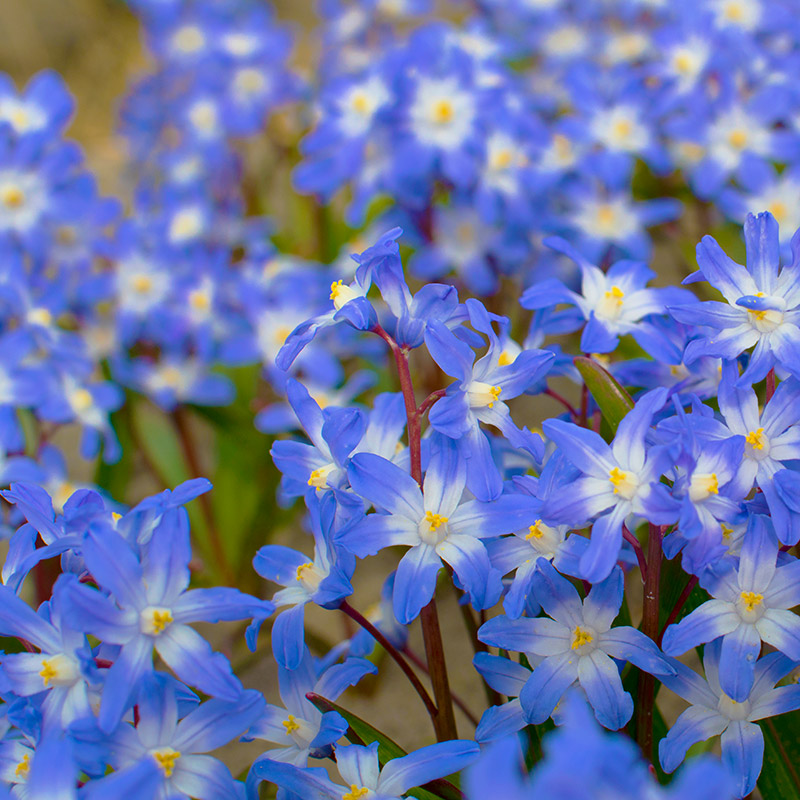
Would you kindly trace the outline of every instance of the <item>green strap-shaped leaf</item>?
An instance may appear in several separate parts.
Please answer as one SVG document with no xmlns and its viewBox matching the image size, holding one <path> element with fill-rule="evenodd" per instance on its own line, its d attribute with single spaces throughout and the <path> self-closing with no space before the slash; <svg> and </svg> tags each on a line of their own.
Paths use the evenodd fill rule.
<svg viewBox="0 0 800 800">
<path fill-rule="evenodd" d="M 780 800 L 800 800 L 800 710 L 761 721 L 761 725 L 765 741 L 764 760 L 761 774 L 756 785 L 765 799 L 780 798 Z"/>
<path fill-rule="evenodd" d="M 581 375 L 589 391 L 596 402 L 605 420 L 614 434 L 619 424 L 625 416 L 634 406 L 634 401 L 627 392 L 616 380 L 612 375 L 593 359 L 585 357 L 576 357 L 573 363 Z"/>
<path fill-rule="evenodd" d="M 349 727 L 345 734 L 346 738 L 353 744 L 366 745 L 378 741 L 378 755 L 381 766 L 393 759 L 407 755 L 406 751 L 385 734 L 375 728 L 351 712 L 323 697 L 314 693 L 309 693 L 305 696 L 322 713 L 336 710 L 347 722 Z M 444 779 L 437 779 L 426 784 L 422 787 L 409 790 L 408 794 L 421 800 L 464 800 L 461 791 Z"/>
</svg>

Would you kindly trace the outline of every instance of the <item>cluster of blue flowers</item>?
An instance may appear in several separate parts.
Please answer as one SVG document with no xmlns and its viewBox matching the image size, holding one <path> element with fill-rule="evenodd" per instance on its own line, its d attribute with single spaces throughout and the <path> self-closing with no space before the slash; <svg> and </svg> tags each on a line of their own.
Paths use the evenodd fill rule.
<svg viewBox="0 0 800 800">
<path fill-rule="evenodd" d="M 800 708 L 800 298 L 800 99 L 792 79 L 800 54 L 800 7 L 796 0 L 593 1 L 509 0 L 451 3 L 454 22 L 431 21 L 426 0 L 324 0 L 317 79 L 304 81 L 291 68 L 292 37 L 267 4 L 253 0 L 128 0 L 141 19 L 152 68 L 128 93 L 119 116 L 134 178 L 128 203 L 102 197 L 77 145 L 64 139 L 74 102 L 58 75 L 42 71 L 21 91 L 0 75 L 0 477 L 5 547 L 0 606 L 0 798 L 257 800 L 271 791 L 281 800 L 431 800 L 655 798 L 777 798 L 775 764 L 800 756 L 773 719 Z M 293 185 L 316 210 L 324 265 L 279 248 L 248 150 L 280 115 L 300 140 Z M 388 657 L 399 667 L 432 726 L 409 753 L 338 699 L 358 683 L 381 680 Z M 476 656 L 465 672 L 489 702 L 454 695 L 437 599 L 454 591 Z M 194 424 L 202 414 L 223 460 L 271 461 L 281 475 L 265 488 L 241 469 L 224 516 L 205 477 L 207 430 Z M 702 237 L 681 287 L 652 285 L 664 255 Z M 173 432 L 188 480 L 178 484 L 159 462 L 164 431 Z M 97 466 L 93 484 L 75 483 L 76 455 L 52 443 L 79 429 L 81 459 Z M 119 485 L 143 464 L 164 490 L 144 499 Z M 365 575 L 383 569 L 369 613 L 350 604 Z M 208 754 L 236 740 L 262 748 L 246 764 Z M 277 685 L 249 688 L 253 658 L 273 663 Z M 307 610 L 345 623 L 343 636 L 313 634 Z M 251 512 L 257 536 L 234 541 Z M 426 655 L 414 651 L 412 629 L 420 628 Z"/>
</svg>

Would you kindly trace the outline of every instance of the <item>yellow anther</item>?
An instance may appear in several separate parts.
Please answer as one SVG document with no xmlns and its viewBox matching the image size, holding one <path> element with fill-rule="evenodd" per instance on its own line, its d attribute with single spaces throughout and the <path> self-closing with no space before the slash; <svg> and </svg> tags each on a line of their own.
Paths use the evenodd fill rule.
<svg viewBox="0 0 800 800">
<path fill-rule="evenodd" d="M 501 387 L 497 386 L 493 386 L 488 390 L 492 396 L 492 401 L 487 404 L 489 408 L 493 407 L 495 401 L 497 401 L 501 393 Z"/>
<path fill-rule="evenodd" d="M 722 534 L 723 540 L 729 540 L 733 533 L 733 527 L 728 526 L 724 523 L 720 523 Z"/>
<path fill-rule="evenodd" d="M 42 668 L 39 674 L 43 680 L 44 687 L 48 687 L 51 681 L 57 676 L 58 672 L 50 660 L 44 660 L 42 663 Z"/>
<path fill-rule="evenodd" d="M 573 632 L 573 640 L 571 648 L 575 650 L 585 645 L 590 644 L 593 640 L 593 635 L 588 631 L 579 627 L 576 627 Z"/>
<path fill-rule="evenodd" d="M 572 155 L 572 144 L 569 138 L 568 138 L 562 134 L 555 134 L 553 137 L 553 146 L 555 151 L 559 158 L 566 159 Z"/>
<path fill-rule="evenodd" d="M 304 580 L 305 574 L 308 570 L 313 570 L 313 562 L 306 562 L 298 567 L 296 571 L 296 580 L 301 582 Z"/>
<path fill-rule="evenodd" d="M 291 329 L 285 326 L 281 326 L 276 330 L 274 335 L 277 343 L 283 344 L 291 333 Z"/>
<path fill-rule="evenodd" d="M 777 201 L 770 205 L 768 210 L 779 223 L 786 220 L 788 209 L 785 203 Z"/>
<path fill-rule="evenodd" d="M 340 280 L 332 282 L 331 285 L 330 299 L 335 302 L 339 294 L 341 293 L 343 284 L 343 280 L 341 278 Z"/>
<path fill-rule="evenodd" d="M 342 795 L 342 800 L 358 800 L 368 794 L 370 790 L 364 787 L 359 788 L 356 784 L 351 784 L 350 791 Z"/>
<path fill-rule="evenodd" d="M 286 734 L 290 735 L 302 727 L 298 724 L 294 715 L 290 714 L 286 720 L 281 723 L 286 728 Z"/>
<path fill-rule="evenodd" d="M 152 279 L 146 275 L 137 275 L 132 282 L 133 289 L 137 292 L 143 294 L 148 292 L 152 289 L 153 283 Z"/>
<path fill-rule="evenodd" d="M 597 221 L 603 226 L 609 226 L 613 224 L 616 218 L 614 208 L 609 204 L 601 204 L 597 209 L 596 213 Z"/>
<path fill-rule="evenodd" d="M 746 610 L 746 611 L 751 612 L 757 607 L 761 605 L 763 601 L 763 595 L 751 592 L 742 592 L 740 596 Z"/>
<path fill-rule="evenodd" d="M 527 541 L 533 538 L 539 539 L 544 536 L 544 531 L 540 528 L 542 521 L 541 519 L 537 519 L 534 524 L 529 526 L 529 533 L 525 537 Z"/>
<path fill-rule="evenodd" d="M 710 494 L 717 495 L 719 492 L 718 479 L 715 473 L 711 473 L 708 477 L 704 479 L 704 484 L 703 488 Z"/>
<path fill-rule="evenodd" d="M 353 96 L 351 104 L 354 111 L 360 114 L 365 114 L 369 109 L 369 103 L 367 97 L 362 92 L 358 92 Z"/>
<path fill-rule="evenodd" d="M 746 436 L 746 443 L 750 445 L 755 449 L 760 450 L 764 449 L 765 443 L 765 438 L 763 434 L 764 428 L 762 427 L 750 432 Z"/>
<path fill-rule="evenodd" d="M 619 488 L 627 479 L 627 473 L 615 466 L 609 473 L 609 479 L 614 486 L 614 494 L 619 493 Z"/>
<path fill-rule="evenodd" d="M 498 366 L 504 366 L 508 365 L 512 363 L 512 356 L 506 351 L 502 351 L 498 359 Z"/>
<path fill-rule="evenodd" d="M 312 472 L 307 482 L 309 486 L 312 486 L 316 488 L 324 488 L 327 484 L 327 473 L 325 468 L 320 468 L 312 471 Z"/>
<path fill-rule="evenodd" d="M 112 515 L 112 518 L 115 523 L 119 521 L 122 517 L 121 513 L 116 512 L 112 512 L 111 517 Z"/>
<path fill-rule="evenodd" d="M 27 780 L 30 770 L 30 763 L 31 757 L 30 753 L 26 753 L 15 769 L 14 773 L 15 777 L 23 781 Z"/>
<path fill-rule="evenodd" d="M 692 67 L 692 60 L 687 53 L 679 53 L 674 60 L 674 64 L 677 71 L 683 73 L 688 73 Z"/>
<path fill-rule="evenodd" d="M 730 133 L 728 138 L 730 145 L 734 148 L 739 150 L 744 149 L 748 141 L 748 135 L 746 131 L 740 130 L 735 130 Z"/>
<path fill-rule="evenodd" d="M 448 522 L 448 517 L 428 511 L 426 511 L 425 520 L 428 524 L 431 530 L 436 530 L 440 527 Z"/>
<path fill-rule="evenodd" d="M 174 770 L 177 760 L 181 757 L 181 753 L 171 748 L 167 747 L 152 752 L 153 757 L 162 769 L 166 777 L 170 777 Z"/>
<path fill-rule="evenodd" d="M 189 303 L 195 310 L 202 311 L 206 311 L 210 309 L 211 305 L 211 301 L 208 293 L 202 290 L 196 290 L 189 293 Z"/>
<path fill-rule="evenodd" d="M 442 124 L 450 123 L 453 119 L 454 115 L 454 110 L 451 101 L 442 99 L 434 105 L 433 114 L 435 122 Z"/>
<path fill-rule="evenodd" d="M 164 610 L 154 609 L 152 612 L 152 629 L 155 634 L 160 634 L 167 626 L 173 622 L 173 618 L 169 610 L 163 609 Z"/>
<path fill-rule="evenodd" d="M 620 307 L 623 305 L 624 293 L 618 286 L 612 286 L 612 288 L 605 292 L 605 298 L 610 301 L 614 301 L 617 306 Z"/>
<path fill-rule="evenodd" d="M 8 186 L 0 192 L 0 198 L 5 205 L 9 208 L 20 208 L 25 202 L 25 194 L 21 189 L 15 186 Z"/>
<path fill-rule="evenodd" d="M 511 150 L 505 148 L 498 151 L 492 155 L 490 162 L 492 168 L 498 170 L 504 170 L 509 168 L 513 161 L 513 154 Z"/>
<path fill-rule="evenodd" d="M 614 132 L 617 137 L 621 139 L 629 137 L 633 129 L 633 127 L 630 121 L 624 119 L 616 122 L 614 126 Z"/>
<path fill-rule="evenodd" d="M 738 22 L 742 20 L 744 16 L 744 10 L 739 2 L 732 2 L 727 5 L 724 12 L 725 17 L 731 21 Z"/>
</svg>

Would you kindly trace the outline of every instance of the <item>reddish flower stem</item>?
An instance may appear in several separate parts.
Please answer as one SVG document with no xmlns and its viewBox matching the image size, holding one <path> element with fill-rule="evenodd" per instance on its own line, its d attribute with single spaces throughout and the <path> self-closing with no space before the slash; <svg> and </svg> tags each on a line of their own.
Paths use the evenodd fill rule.
<svg viewBox="0 0 800 800">
<path fill-rule="evenodd" d="M 768 373 L 766 377 L 765 402 L 768 403 L 771 399 L 774 394 L 776 386 L 775 383 L 775 371 L 773 367 Z"/>
<path fill-rule="evenodd" d="M 642 582 L 646 583 L 647 569 L 644 554 L 641 544 L 636 536 L 628 529 L 627 525 L 623 523 L 622 530 L 623 534 L 623 538 L 631 544 L 635 552 L 640 570 Z"/>
<path fill-rule="evenodd" d="M 343 601 L 339 608 L 374 638 L 397 664 L 406 676 L 425 705 L 428 714 L 433 721 L 438 713 L 436 706 L 419 679 L 403 656 L 373 624 L 347 602 Z"/>
<path fill-rule="evenodd" d="M 432 720 L 438 742 L 458 738 L 444 650 L 435 598 L 429 604 L 422 609 L 420 616 L 427 661 L 437 711 Z M 407 416 L 407 427 L 410 456 L 411 475 L 422 489 L 421 450 L 421 425 L 406 348 L 400 346 L 379 324 L 372 330 L 388 344 L 394 356 Z"/>
<path fill-rule="evenodd" d="M 544 390 L 544 394 L 559 402 L 570 414 L 576 421 L 579 417 L 579 413 L 569 401 L 560 394 L 549 387 Z"/>
<path fill-rule="evenodd" d="M 665 631 L 677 618 L 681 610 L 685 604 L 699 580 L 697 576 L 691 576 L 670 613 L 658 636 L 657 643 L 660 648 Z"/>
<path fill-rule="evenodd" d="M 647 559 L 647 574 L 644 587 L 642 632 L 657 643 L 659 634 L 659 609 L 661 564 L 663 556 L 662 545 L 663 528 L 650 523 Z M 653 761 L 653 713 L 655 697 L 655 678 L 648 673 L 640 670 L 637 695 L 636 716 L 636 738 L 648 763 Z"/>
</svg>

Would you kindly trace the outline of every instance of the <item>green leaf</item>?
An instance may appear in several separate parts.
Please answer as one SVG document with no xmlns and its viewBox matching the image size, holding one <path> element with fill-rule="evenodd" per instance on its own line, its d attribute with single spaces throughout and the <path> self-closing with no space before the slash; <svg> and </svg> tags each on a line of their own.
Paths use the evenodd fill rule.
<svg viewBox="0 0 800 800">
<path fill-rule="evenodd" d="M 765 742 L 764 760 L 761 773 L 756 785 L 764 798 L 779 798 L 783 800 L 800 800 L 800 730 L 800 710 L 764 720 L 762 726 Z"/>
<path fill-rule="evenodd" d="M 309 693 L 305 696 L 320 712 L 336 711 L 346 720 L 349 726 L 345 736 L 351 743 L 365 745 L 378 741 L 378 755 L 380 766 L 385 765 L 388 761 L 408 754 L 402 748 L 386 735 L 357 716 L 329 700 L 314 693 Z M 421 800 L 463 800 L 463 794 L 449 782 L 443 779 L 437 779 L 417 788 L 412 789 L 406 793 Z"/>
<path fill-rule="evenodd" d="M 581 375 L 589 391 L 597 403 L 604 419 L 615 434 L 619 424 L 625 416 L 634 406 L 634 402 L 628 393 L 616 380 L 612 375 L 593 359 L 581 356 L 575 358 L 573 363 Z"/>
</svg>

